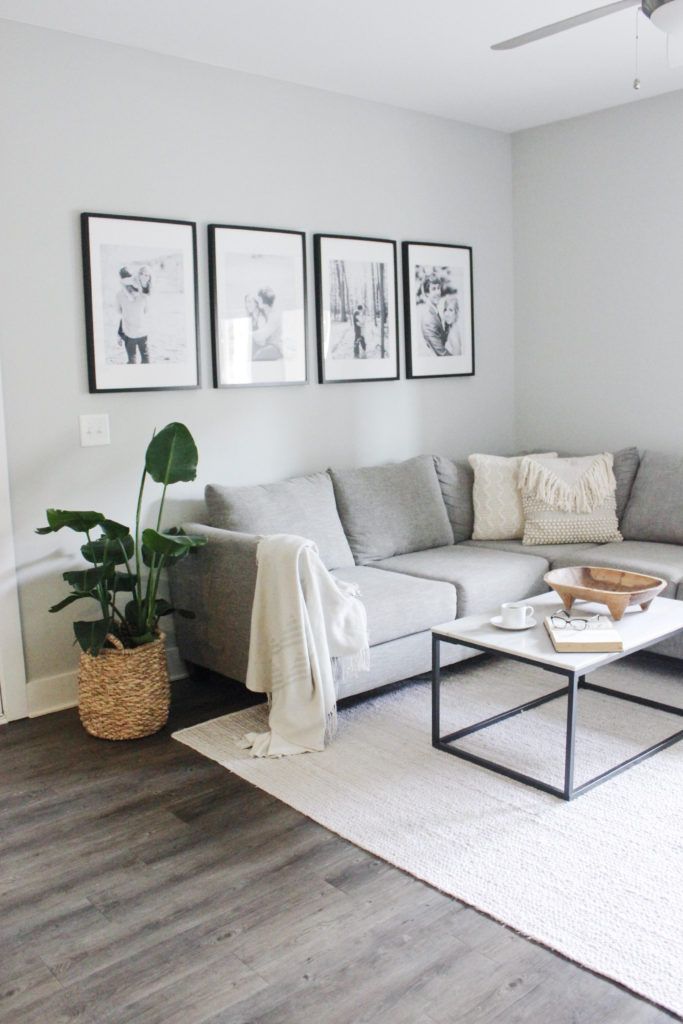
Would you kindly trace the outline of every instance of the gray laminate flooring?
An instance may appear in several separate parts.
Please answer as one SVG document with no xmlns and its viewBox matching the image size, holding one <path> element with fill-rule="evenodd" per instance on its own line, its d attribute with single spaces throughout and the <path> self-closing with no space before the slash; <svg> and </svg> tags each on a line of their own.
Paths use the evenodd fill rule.
<svg viewBox="0 0 683 1024">
<path fill-rule="evenodd" d="M 365 853 L 170 738 L 169 730 L 138 743 L 108 743 L 87 737 L 73 711 L 0 728 L 0 1021 L 21 1024 L 125 1024 L 490 1024 L 653 1024 L 672 1020 L 669 1015 Z M 242 689 L 209 679 L 181 684 L 175 696 L 172 729 L 224 713 L 248 702 Z"/>
</svg>

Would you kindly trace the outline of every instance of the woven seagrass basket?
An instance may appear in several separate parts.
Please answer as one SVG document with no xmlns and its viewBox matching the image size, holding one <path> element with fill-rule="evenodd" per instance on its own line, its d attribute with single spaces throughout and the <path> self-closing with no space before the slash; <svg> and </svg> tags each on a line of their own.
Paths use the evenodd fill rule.
<svg viewBox="0 0 683 1024">
<path fill-rule="evenodd" d="M 124 648 L 119 639 L 109 634 L 108 639 L 116 649 L 104 648 L 96 658 L 82 651 L 80 658 L 79 685 L 79 716 L 87 732 L 95 737 L 112 740 L 124 740 L 141 738 L 157 732 L 166 724 L 169 715 L 170 693 L 165 646 L 165 634 L 160 633 L 157 640 L 136 648 Z"/>
</svg>

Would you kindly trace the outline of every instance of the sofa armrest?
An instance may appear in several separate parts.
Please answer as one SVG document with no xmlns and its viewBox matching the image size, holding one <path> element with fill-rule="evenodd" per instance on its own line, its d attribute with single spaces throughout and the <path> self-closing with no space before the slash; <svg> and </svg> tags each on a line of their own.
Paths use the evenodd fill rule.
<svg viewBox="0 0 683 1024">
<path fill-rule="evenodd" d="M 207 537 L 207 544 L 193 552 L 169 571 L 169 577 L 172 602 L 175 607 L 193 612 L 196 618 L 191 619 L 175 614 L 175 626 L 180 656 L 186 660 L 242 682 L 246 680 L 250 633 L 251 616 L 257 569 L 256 554 L 259 536 L 215 528 L 195 523 L 184 523 L 185 533 Z"/>
</svg>

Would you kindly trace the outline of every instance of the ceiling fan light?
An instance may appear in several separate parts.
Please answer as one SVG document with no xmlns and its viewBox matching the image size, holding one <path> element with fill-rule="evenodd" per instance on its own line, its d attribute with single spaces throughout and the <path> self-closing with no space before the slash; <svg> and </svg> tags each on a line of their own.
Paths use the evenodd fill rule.
<svg viewBox="0 0 683 1024">
<path fill-rule="evenodd" d="M 653 24 L 661 30 L 671 35 L 679 36 L 683 36 L 683 0 L 668 0 L 651 13 L 650 17 Z"/>
</svg>

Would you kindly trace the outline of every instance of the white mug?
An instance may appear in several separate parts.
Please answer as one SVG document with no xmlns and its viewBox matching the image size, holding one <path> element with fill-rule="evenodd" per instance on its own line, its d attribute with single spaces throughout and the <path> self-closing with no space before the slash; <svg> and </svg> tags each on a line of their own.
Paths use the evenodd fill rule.
<svg viewBox="0 0 683 1024">
<path fill-rule="evenodd" d="M 501 622 L 505 628 L 521 629 L 528 625 L 534 614 L 534 608 L 530 605 L 523 605 L 517 602 L 506 602 L 501 605 Z"/>
</svg>

